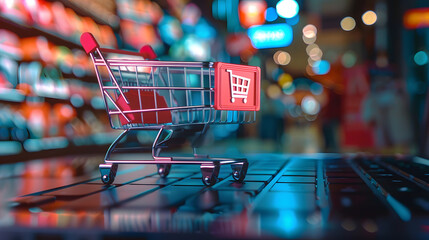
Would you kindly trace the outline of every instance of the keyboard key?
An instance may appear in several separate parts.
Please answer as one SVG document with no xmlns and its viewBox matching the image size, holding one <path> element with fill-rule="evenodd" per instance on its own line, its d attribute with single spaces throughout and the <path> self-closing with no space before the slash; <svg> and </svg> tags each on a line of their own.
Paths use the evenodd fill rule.
<svg viewBox="0 0 429 240">
<path fill-rule="evenodd" d="M 36 206 L 51 202 L 55 201 L 57 197 L 53 196 L 27 196 L 25 197 L 19 197 L 14 199 L 9 202 L 9 204 L 11 207 L 32 206 Z"/>
<path fill-rule="evenodd" d="M 217 190 L 222 190 L 241 191 L 245 191 L 257 193 L 257 192 L 261 191 L 265 184 L 264 182 L 243 182 L 243 183 L 232 181 L 225 181 L 220 184 L 220 185 L 213 187 Z"/>
<path fill-rule="evenodd" d="M 315 177 L 316 176 L 316 172 L 314 171 L 296 171 L 288 170 L 283 173 L 283 176 L 311 176 Z"/>
<path fill-rule="evenodd" d="M 308 211 L 312 211 L 316 209 L 316 201 L 314 193 L 303 193 L 281 192 L 267 192 L 257 203 L 255 207 L 255 211 L 257 212 L 272 211 L 276 212 L 280 210 Z"/>
<path fill-rule="evenodd" d="M 193 211 L 203 211 L 220 212 L 218 213 L 225 212 L 231 213 L 234 212 L 242 212 L 245 207 L 251 203 L 251 194 L 243 191 L 219 191 L 211 189 L 207 189 L 207 190 L 186 201 L 185 205 L 180 207 L 180 210 Z"/>
<path fill-rule="evenodd" d="M 191 178 L 187 179 L 184 179 L 177 182 L 173 183 L 173 185 L 178 186 L 206 186 L 203 183 L 201 178 L 195 178 L 197 179 Z"/>
<path fill-rule="evenodd" d="M 81 184 L 72 186 L 62 189 L 42 194 L 45 196 L 67 197 L 81 197 L 90 194 L 98 192 L 111 188 L 115 187 L 114 186 L 110 186 L 99 184 L 101 185 L 95 184 L 89 184 L 85 183 L 87 184 Z"/>
<path fill-rule="evenodd" d="M 158 176 L 154 177 L 156 176 L 152 177 L 147 177 L 137 181 L 130 183 L 132 184 L 136 184 L 153 185 L 168 185 L 177 181 L 179 180 L 176 178 L 169 178 L 171 177 L 163 178 Z"/>
<path fill-rule="evenodd" d="M 283 176 L 277 181 L 280 183 L 314 183 L 315 181 L 315 177 L 301 176 Z"/>
<path fill-rule="evenodd" d="M 271 175 L 251 175 L 247 174 L 244 180 L 244 182 L 268 182 L 274 177 Z M 233 177 L 231 176 L 225 180 L 234 181 Z"/>
<path fill-rule="evenodd" d="M 195 172 L 178 172 L 174 173 L 175 172 L 171 173 L 167 176 L 170 178 L 185 178 L 191 176 L 195 174 Z"/>
<path fill-rule="evenodd" d="M 188 199 L 184 205 L 180 206 L 179 210 L 188 212 L 203 211 L 208 211 L 217 206 L 220 204 L 219 201 L 218 191 L 204 191 Z"/>
<path fill-rule="evenodd" d="M 344 178 L 341 177 L 337 178 L 327 178 L 327 182 L 329 182 L 331 184 L 337 184 L 335 183 L 344 184 L 364 184 L 364 181 L 360 178 Z"/>
<path fill-rule="evenodd" d="M 330 196 L 331 206 L 330 218 L 338 218 L 345 219 L 343 218 L 358 219 L 362 218 L 364 219 L 385 217 L 390 215 L 390 211 L 375 195 L 371 194 L 351 194 L 343 193 L 341 194 L 334 194 Z"/>
<path fill-rule="evenodd" d="M 357 175 L 354 171 L 352 172 L 326 172 L 327 179 L 328 178 L 360 178 L 359 175 Z"/>
<path fill-rule="evenodd" d="M 358 193 L 371 194 L 371 191 L 366 184 L 362 183 L 364 184 L 329 184 L 328 187 L 330 191 L 331 195 L 333 195 L 339 192 L 344 193 Z"/>
<path fill-rule="evenodd" d="M 197 193 L 203 189 L 200 187 L 184 186 L 169 186 L 155 191 L 136 199 L 126 203 L 121 207 L 130 208 L 166 208 L 177 207 L 185 202 L 187 198 L 188 198 Z"/>
<path fill-rule="evenodd" d="M 315 192 L 315 184 L 307 183 L 276 183 L 270 190 L 270 191 L 281 192 Z"/>
<path fill-rule="evenodd" d="M 125 201 L 143 194 L 148 191 L 153 190 L 160 187 L 153 185 L 125 185 L 114 188 L 111 188 L 105 191 L 100 192 L 68 202 L 68 203 L 60 207 L 60 209 L 71 210 L 87 209 L 94 210 L 113 206 L 121 202 Z"/>
<path fill-rule="evenodd" d="M 277 170 L 267 170 L 253 169 L 249 169 L 247 174 L 258 175 L 273 175 L 277 173 L 279 171 Z"/>
</svg>

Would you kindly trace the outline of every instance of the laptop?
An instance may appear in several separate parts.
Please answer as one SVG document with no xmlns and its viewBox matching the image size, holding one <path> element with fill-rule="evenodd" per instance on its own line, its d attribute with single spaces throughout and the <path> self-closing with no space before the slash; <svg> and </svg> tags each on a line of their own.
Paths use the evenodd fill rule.
<svg viewBox="0 0 429 240">
<path fill-rule="evenodd" d="M 81 155 L 0 165 L 1 188 L 0 231 L 2 239 L 224 239 L 261 239 L 366 238 L 384 238 L 429 239 L 429 160 L 410 156 L 379 156 L 360 154 L 322 154 L 302 155 L 280 154 L 253 154 L 247 156 L 249 163 L 248 173 L 243 183 L 234 181 L 229 166 L 221 166 L 218 182 L 212 186 L 203 185 L 199 165 L 173 165 L 167 178 L 160 178 L 155 165 L 120 165 L 113 185 L 106 185 L 101 182 L 97 167 L 102 155 Z"/>
</svg>

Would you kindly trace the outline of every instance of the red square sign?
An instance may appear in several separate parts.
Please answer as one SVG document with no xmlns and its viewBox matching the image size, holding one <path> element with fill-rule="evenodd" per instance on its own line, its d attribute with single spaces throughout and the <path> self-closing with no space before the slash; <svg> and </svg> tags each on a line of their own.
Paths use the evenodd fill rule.
<svg viewBox="0 0 429 240">
<path fill-rule="evenodd" d="M 259 67 L 217 62 L 214 64 L 215 72 L 215 87 L 214 108 L 218 110 L 255 111 L 259 111 L 260 107 L 260 69 Z"/>
</svg>

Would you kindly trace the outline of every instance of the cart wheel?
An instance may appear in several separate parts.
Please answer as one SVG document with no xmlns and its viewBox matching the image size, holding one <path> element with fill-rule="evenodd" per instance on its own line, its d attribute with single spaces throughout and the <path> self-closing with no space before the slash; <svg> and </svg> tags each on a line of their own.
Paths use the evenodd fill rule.
<svg viewBox="0 0 429 240">
<path fill-rule="evenodd" d="M 243 101 L 243 103 L 247 103 L 247 98 L 244 98 Z"/>
<path fill-rule="evenodd" d="M 232 171 L 232 176 L 236 181 L 241 182 L 245 179 L 247 172 L 248 167 L 248 163 L 246 160 L 245 162 L 234 164 L 231 165 Z"/>
<path fill-rule="evenodd" d="M 113 183 L 116 176 L 117 171 L 118 167 L 118 164 L 101 164 L 100 163 L 99 168 L 101 175 L 101 181 L 105 184 L 109 185 Z"/>
<path fill-rule="evenodd" d="M 207 186 L 211 186 L 215 184 L 217 182 L 220 168 L 220 165 L 216 164 L 212 165 L 201 165 L 202 178 L 202 182 Z"/>
<path fill-rule="evenodd" d="M 235 102 L 235 98 L 231 98 L 231 102 L 234 103 Z"/>
<path fill-rule="evenodd" d="M 163 178 L 167 177 L 169 173 L 171 168 L 171 164 L 157 164 L 158 170 L 158 174 Z"/>
</svg>

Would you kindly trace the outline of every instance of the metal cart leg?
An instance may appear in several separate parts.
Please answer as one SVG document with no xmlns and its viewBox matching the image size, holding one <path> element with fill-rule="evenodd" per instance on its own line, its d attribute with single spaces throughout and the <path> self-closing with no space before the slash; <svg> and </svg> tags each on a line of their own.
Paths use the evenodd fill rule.
<svg viewBox="0 0 429 240">
<path fill-rule="evenodd" d="M 126 136 L 130 130 L 131 129 L 126 129 L 125 131 L 120 134 L 110 146 L 107 152 L 106 153 L 105 158 L 105 162 L 110 159 L 110 157 L 111 153 L 115 150 L 116 146 L 120 141 L 121 139 L 122 141 L 122 138 Z"/>
<path fill-rule="evenodd" d="M 202 175 L 202 179 L 203 183 L 207 186 L 211 186 L 215 184 L 217 182 L 220 168 L 220 166 L 218 163 L 212 162 L 214 163 L 206 164 L 202 164 L 200 168 L 201 168 Z"/>
<path fill-rule="evenodd" d="M 155 160 L 159 160 L 161 162 L 166 160 L 167 159 L 171 160 L 171 158 L 160 158 L 159 155 L 161 151 L 161 148 L 157 147 L 161 144 L 169 140 L 173 134 L 173 130 L 168 130 L 161 128 L 158 133 L 156 137 L 152 146 L 152 156 Z M 159 176 L 163 178 L 167 177 L 169 173 L 171 168 L 171 164 L 167 163 L 163 163 L 161 164 L 157 164 L 158 172 Z M 160 137 L 161 135 L 164 130 L 168 132 L 167 136 L 163 139 L 161 141 Z"/>
<path fill-rule="evenodd" d="M 157 164 L 158 172 L 159 176 L 163 178 L 167 177 L 169 173 L 171 168 L 171 164 Z"/>
<path fill-rule="evenodd" d="M 105 184 L 111 184 L 113 183 L 116 176 L 117 171 L 118 167 L 118 164 L 108 163 L 107 162 L 110 158 L 111 153 L 115 150 L 116 146 L 120 141 L 123 137 L 127 135 L 130 129 L 126 129 L 125 131 L 120 134 L 110 146 L 105 156 L 105 163 L 99 165 L 99 168 L 101 176 L 101 181 Z"/>
<path fill-rule="evenodd" d="M 241 182 L 245 179 L 247 172 L 248 167 L 248 163 L 247 160 L 242 162 L 231 164 L 232 174 L 232 178 L 233 176 L 234 180 Z"/>
<path fill-rule="evenodd" d="M 104 164 L 100 164 L 99 167 L 101 175 L 101 180 L 104 184 L 108 184 L 109 185 L 113 183 L 116 176 L 117 171 L 118 167 L 118 164 L 106 163 Z"/>
</svg>

